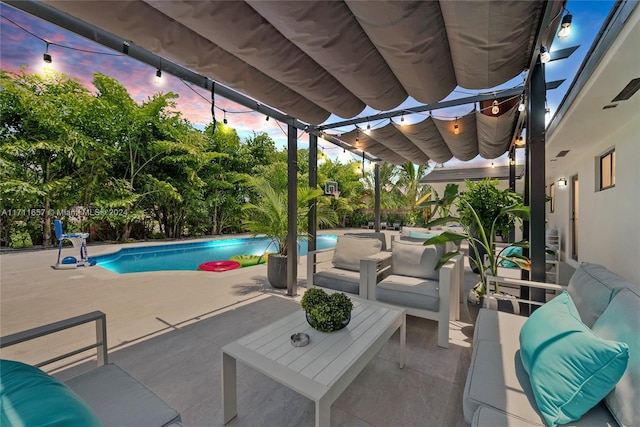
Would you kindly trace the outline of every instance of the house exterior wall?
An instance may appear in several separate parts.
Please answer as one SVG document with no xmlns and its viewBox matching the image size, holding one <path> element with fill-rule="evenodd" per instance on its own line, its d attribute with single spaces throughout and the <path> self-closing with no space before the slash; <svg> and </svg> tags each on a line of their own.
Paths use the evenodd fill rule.
<svg viewBox="0 0 640 427">
<path fill-rule="evenodd" d="M 581 261 L 601 264 L 632 282 L 640 284 L 640 121 L 634 121 L 610 134 L 608 138 L 588 144 L 586 148 L 575 154 L 570 154 L 573 159 L 563 168 L 563 172 L 547 177 L 546 187 L 562 178 L 567 178 L 567 187 L 558 188 L 556 183 L 554 212 L 550 213 L 547 205 L 548 227 L 558 228 L 562 241 L 561 258 L 576 268 Z M 615 187 L 598 191 L 597 173 L 599 156 L 614 147 L 616 154 L 616 166 Z M 579 219 L 578 242 L 578 261 L 571 260 L 571 177 L 577 174 L 579 178 Z"/>
</svg>

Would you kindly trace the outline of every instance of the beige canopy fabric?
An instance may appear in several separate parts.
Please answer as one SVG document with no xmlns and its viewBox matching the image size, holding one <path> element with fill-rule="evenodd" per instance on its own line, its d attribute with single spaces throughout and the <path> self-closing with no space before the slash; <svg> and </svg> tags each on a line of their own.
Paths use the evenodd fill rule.
<svg viewBox="0 0 640 427">
<path fill-rule="evenodd" d="M 495 159 L 508 150 L 512 133 L 518 117 L 517 104 L 509 110 L 498 116 L 488 116 L 477 111 L 453 120 L 445 120 L 429 117 L 422 121 L 414 124 L 400 125 L 391 122 L 383 127 L 369 131 L 355 130 L 342 135 L 338 138 L 351 145 L 375 155 L 390 163 L 399 164 L 409 161 L 415 164 L 426 164 L 430 159 L 439 164 L 449 160 L 453 157 L 465 161 L 475 158 L 478 154 L 487 159 Z M 458 127 L 458 133 L 454 132 L 456 123 Z M 354 141 L 358 136 L 358 142 Z"/>
<path fill-rule="evenodd" d="M 475 90 L 492 88 L 504 83 L 526 70 L 532 58 L 546 2 L 542 0 L 442 0 L 438 1 L 360 0 L 309 1 L 291 0 L 204 1 L 200 0 L 98 0 L 94 1 L 44 0 L 47 4 L 137 45 L 311 125 L 323 123 L 333 114 L 347 119 L 355 117 L 367 107 L 384 111 L 395 109 L 410 97 L 420 102 L 434 104 L 444 99 L 457 87 Z M 509 131 L 514 127 L 509 117 L 479 117 L 474 114 L 458 118 L 460 132 L 454 135 L 451 122 L 429 118 L 405 129 L 392 124 L 360 137 L 358 146 L 392 164 L 408 160 L 420 164 L 430 159 L 440 163 L 454 157 L 467 161 L 479 154 L 487 158 L 498 157 L 508 146 Z M 561 18 L 564 0 L 553 0 L 550 4 L 553 22 L 542 29 L 542 43 L 549 43 Z"/>
</svg>

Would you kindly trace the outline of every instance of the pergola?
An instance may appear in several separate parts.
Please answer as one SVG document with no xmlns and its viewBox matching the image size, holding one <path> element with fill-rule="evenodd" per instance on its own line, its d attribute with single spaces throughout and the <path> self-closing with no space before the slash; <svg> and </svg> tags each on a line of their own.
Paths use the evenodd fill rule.
<svg viewBox="0 0 640 427">
<path fill-rule="evenodd" d="M 491 160 L 507 152 L 515 159 L 515 142 L 526 126 L 527 176 L 525 199 L 531 206 L 530 228 L 524 232 L 531 242 L 532 280 L 545 279 L 544 231 L 545 227 L 545 189 L 544 116 L 546 89 L 559 86 L 559 82 L 546 83 L 540 54 L 551 42 L 561 21 L 565 0 L 503 1 L 499 0 L 443 1 L 342 0 L 338 1 L 174 1 L 158 0 L 98 1 L 2 0 L 8 4 L 144 62 L 240 104 L 288 124 L 289 186 L 289 236 L 288 295 L 296 295 L 296 179 L 297 129 L 309 133 L 310 163 L 310 186 L 317 186 L 317 140 L 319 136 L 375 162 L 376 185 L 379 177 L 379 162 L 424 164 L 430 160 L 440 163 L 455 158 L 468 161 L 478 155 Z M 429 117 L 418 123 L 403 127 L 392 123 L 366 133 L 357 128 L 341 135 L 326 135 L 329 129 L 460 105 L 500 105 L 499 114 L 483 108 L 449 122 Z M 524 85 L 497 93 L 489 90 L 525 73 Z M 479 91 L 478 96 L 444 101 L 456 87 Z M 372 116 L 358 117 L 366 107 L 387 112 Z M 380 227 L 379 184 L 376 188 L 376 227 Z M 316 214 L 311 209 L 309 233 L 316 236 Z M 410 97 L 423 105 L 411 108 L 398 108 Z M 326 123 L 332 113 L 345 121 Z M 568 56 L 571 52 L 557 53 L 552 60 Z M 518 109 L 521 100 L 526 104 L 523 112 Z M 531 299 L 545 297 L 532 292 Z"/>
</svg>

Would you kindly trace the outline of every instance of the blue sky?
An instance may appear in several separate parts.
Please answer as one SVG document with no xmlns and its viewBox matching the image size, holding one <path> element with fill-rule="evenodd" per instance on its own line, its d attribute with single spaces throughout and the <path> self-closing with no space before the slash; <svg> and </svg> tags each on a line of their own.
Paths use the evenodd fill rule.
<svg viewBox="0 0 640 427">
<path fill-rule="evenodd" d="M 183 82 L 167 73 L 163 73 L 162 84 L 155 83 L 155 69 L 60 28 L 54 25 L 0 3 L 0 65 L 2 69 L 14 71 L 25 65 L 27 72 L 41 72 L 44 64 L 42 57 L 47 45 L 41 38 L 73 49 L 50 45 L 48 51 L 53 59 L 52 65 L 56 70 L 78 79 L 92 89 L 91 81 L 94 72 L 100 72 L 115 78 L 124 85 L 135 100 L 141 102 L 158 92 L 173 92 L 179 95 L 177 102 L 179 111 L 196 126 L 201 128 L 211 121 L 209 92 Z M 556 110 L 615 1 L 609 0 L 573 0 L 568 2 L 566 8 L 573 14 L 572 33 L 568 39 L 562 40 L 555 38 L 550 51 L 577 45 L 581 46 L 569 59 L 552 62 L 546 65 L 546 81 L 567 79 L 558 89 L 548 92 L 547 99 L 552 112 Z M 220 97 L 216 97 L 216 106 L 226 109 L 229 125 L 235 128 L 242 139 L 250 136 L 253 131 L 269 133 L 279 146 L 286 145 L 286 126 L 279 125 L 275 120 L 265 121 L 264 115 L 247 111 L 247 109 Z M 473 110 L 473 106 L 467 105 L 433 112 L 433 117 L 449 119 L 466 114 Z M 319 141 L 326 154 L 344 161 L 358 157 L 328 143 Z M 457 98 L 471 96 L 479 93 L 458 87 L 448 98 Z M 522 83 L 524 76 L 519 76 L 495 89 L 514 87 Z M 405 115 L 407 124 L 423 120 L 425 115 Z M 407 108 L 418 105 L 414 100 L 408 99 L 398 108 Z M 493 162 L 478 158 L 465 164 L 488 164 Z M 366 108 L 359 116 L 364 117 L 380 112 Z M 497 165 L 507 165 L 507 160 L 504 156 L 493 161 Z M 307 135 L 299 139 L 299 148 L 307 147 Z M 445 166 L 459 166 L 464 162 L 450 161 Z M 378 123 L 371 122 L 372 128 L 385 125 L 386 121 Z M 215 113 L 218 120 L 222 119 L 222 111 Z M 338 130 L 344 132 L 352 130 L 352 126 Z M 341 120 L 333 116 L 328 121 L 333 122 Z"/>
</svg>

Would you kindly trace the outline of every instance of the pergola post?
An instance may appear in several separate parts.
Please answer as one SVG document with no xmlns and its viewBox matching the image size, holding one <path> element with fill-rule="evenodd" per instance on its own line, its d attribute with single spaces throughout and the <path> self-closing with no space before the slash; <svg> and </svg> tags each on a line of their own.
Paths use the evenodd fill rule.
<svg viewBox="0 0 640 427">
<path fill-rule="evenodd" d="M 509 161 L 509 189 L 514 192 L 516 191 L 516 150 L 514 145 L 512 145 L 509 150 L 509 155 L 508 153 Z M 512 243 L 515 242 L 515 225 L 510 228 L 509 234 L 508 241 Z"/>
<path fill-rule="evenodd" d="M 317 164 L 317 137 L 314 133 L 309 133 L 309 162 L 308 171 L 309 187 L 314 189 L 317 188 L 317 173 L 318 169 Z M 317 221 L 317 200 L 309 200 L 308 227 L 308 251 L 312 251 L 316 249 Z"/>
<path fill-rule="evenodd" d="M 529 101 L 528 130 L 527 134 L 528 142 L 529 202 L 531 212 L 529 224 L 530 229 L 529 238 L 530 245 L 529 254 L 531 262 L 531 269 L 530 280 L 544 282 L 546 278 L 545 237 L 545 108 L 546 94 L 544 65 L 538 60 L 535 66 L 531 71 L 531 77 L 529 83 Z M 528 290 L 530 300 L 544 302 L 545 298 L 545 290 L 537 288 L 533 288 Z"/>
<path fill-rule="evenodd" d="M 298 251 L 297 244 L 297 129 L 293 126 L 288 124 L 288 222 L 288 227 L 287 244 L 288 248 L 287 265 L 287 296 L 293 296 L 297 295 L 297 255 Z"/>
<path fill-rule="evenodd" d="M 374 169 L 374 193 L 375 227 L 375 231 L 380 232 L 381 217 L 380 206 L 380 166 L 376 161 Z"/>
</svg>

